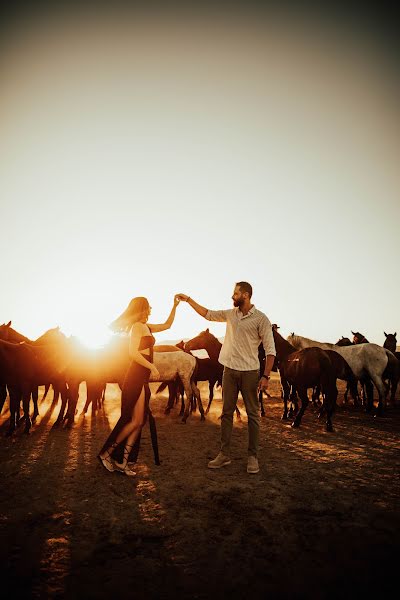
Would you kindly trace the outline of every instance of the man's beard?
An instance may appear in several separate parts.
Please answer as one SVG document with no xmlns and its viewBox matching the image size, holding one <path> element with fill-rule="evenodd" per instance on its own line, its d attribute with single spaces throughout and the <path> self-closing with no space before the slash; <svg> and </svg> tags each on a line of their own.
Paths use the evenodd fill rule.
<svg viewBox="0 0 400 600">
<path fill-rule="evenodd" d="M 239 307 L 240 308 L 243 304 L 243 299 L 239 299 L 241 300 L 234 300 L 233 303 L 235 307 Z"/>
</svg>

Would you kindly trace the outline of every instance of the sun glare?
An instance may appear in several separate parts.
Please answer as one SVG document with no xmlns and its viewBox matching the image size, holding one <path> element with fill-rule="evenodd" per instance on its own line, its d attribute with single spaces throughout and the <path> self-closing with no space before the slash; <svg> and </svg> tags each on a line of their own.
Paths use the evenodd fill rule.
<svg viewBox="0 0 400 600">
<path fill-rule="evenodd" d="M 96 349 L 105 346 L 110 341 L 113 334 L 109 329 L 87 328 L 81 330 L 75 335 L 78 339 L 86 348 L 91 349 Z"/>
</svg>

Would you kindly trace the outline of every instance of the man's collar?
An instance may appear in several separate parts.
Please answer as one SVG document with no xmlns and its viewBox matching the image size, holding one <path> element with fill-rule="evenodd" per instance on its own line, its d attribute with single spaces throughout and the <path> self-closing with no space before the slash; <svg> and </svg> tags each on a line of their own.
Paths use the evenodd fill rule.
<svg viewBox="0 0 400 600">
<path fill-rule="evenodd" d="M 249 310 L 246 315 L 243 315 L 243 314 L 238 306 L 237 309 L 237 310 L 239 314 L 243 316 L 241 317 L 244 318 L 248 316 L 248 315 L 252 315 L 255 311 L 256 310 L 255 305 L 252 305 L 250 309 Z"/>
</svg>

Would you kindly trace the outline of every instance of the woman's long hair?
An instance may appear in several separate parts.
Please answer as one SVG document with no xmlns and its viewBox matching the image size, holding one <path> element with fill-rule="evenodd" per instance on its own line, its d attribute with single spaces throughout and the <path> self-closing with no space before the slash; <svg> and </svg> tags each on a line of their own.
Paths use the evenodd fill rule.
<svg viewBox="0 0 400 600">
<path fill-rule="evenodd" d="M 131 328 L 134 323 L 140 321 L 149 309 L 149 303 L 146 297 L 134 297 L 130 302 L 128 306 L 119 317 L 110 324 L 111 329 L 116 332 L 128 332 Z"/>
</svg>

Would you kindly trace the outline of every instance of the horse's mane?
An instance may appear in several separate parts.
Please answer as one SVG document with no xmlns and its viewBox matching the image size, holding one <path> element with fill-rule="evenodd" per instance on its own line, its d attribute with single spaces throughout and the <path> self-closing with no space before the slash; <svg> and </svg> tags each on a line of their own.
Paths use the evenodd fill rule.
<svg viewBox="0 0 400 600">
<path fill-rule="evenodd" d="M 11 327 L 3 324 L 0 327 L 4 329 L 8 329 L 8 335 L 14 337 L 14 340 L 18 340 L 19 341 L 14 341 L 14 343 L 18 343 L 22 341 L 28 342 L 32 341 L 27 337 L 22 334 Z"/>
<path fill-rule="evenodd" d="M 210 329 L 205 329 L 207 330 L 202 331 L 199 335 L 205 334 L 209 336 L 215 340 L 219 341 L 217 337 L 208 330 Z"/>
<path fill-rule="evenodd" d="M 295 345 L 295 343 L 304 340 L 305 342 L 312 343 L 316 342 L 318 343 L 322 343 L 317 341 L 303 336 L 296 335 L 293 333 L 287 337 L 287 341 L 293 345 Z"/>
<path fill-rule="evenodd" d="M 287 341 L 294 346 L 296 346 L 296 343 L 300 343 L 304 342 L 306 345 L 313 346 L 313 345 L 320 346 L 336 346 L 330 342 L 322 342 L 315 340 L 302 336 L 292 334 L 287 337 Z"/>
</svg>

